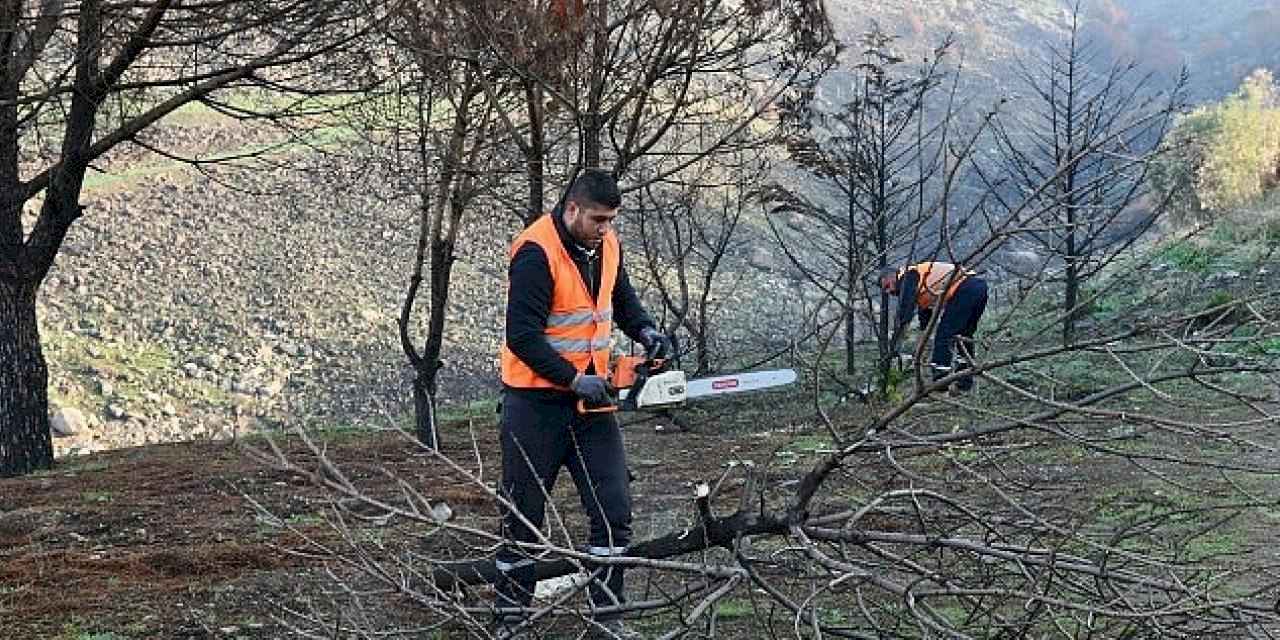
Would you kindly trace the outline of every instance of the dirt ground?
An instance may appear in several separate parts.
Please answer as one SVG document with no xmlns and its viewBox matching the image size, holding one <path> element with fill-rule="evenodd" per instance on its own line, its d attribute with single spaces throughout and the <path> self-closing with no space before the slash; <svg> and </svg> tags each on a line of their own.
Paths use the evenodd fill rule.
<svg viewBox="0 0 1280 640">
<path fill-rule="evenodd" d="M 15 639 L 116 640 L 126 638 L 266 638 L 283 636 L 279 607 L 298 598 L 317 563 L 284 551 L 299 546 L 298 531 L 318 541 L 332 541 L 336 534 L 322 518 L 328 501 L 323 493 L 295 474 L 270 468 L 246 453 L 245 445 L 262 446 L 262 440 L 238 442 L 195 442 L 122 449 L 61 461 L 53 470 L 32 476 L 0 481 L 0 620 L 4 620 L 4 637 Z M 687 509 L 694 484 L 713 479 L 723 463 L 735 457 L 768 459 L 788 437 L 785 432 L 731 438 L 688 432 L 658 431 L 648 422 L 627 427 L 638 537 L 659 533 L 672 510 Z M 493 501 L 478 487 L 443 481 L 449 472 L 407 449 L 404 437 L 396 433 L 348 432 L 322 435 L 329 457 L 340 463 L 370 492 L 395 491 L 393 481 L 376 470 L 382 466 L 422 487 L 432 500 L 446 500 L 457 516 L 489 526 L 496 522 Z M 445 452 L 460 460 L 476 462 L 467 427 L 444 427 Z M 486 474 L 497 474 L 496 428 L 491 424 L 474 427 Z M 556 492 L 558 503 L 577 511 L 572 484 L 564 473 Z M 250 496 L 290 526 L 281 528 L 257 513 L 245 496 Z M 304 450 L 298 438 L 283 438 L 284 450 L 297 455 Z"/>
<path fill-rule="evenodd" d="M 254 438 L 238 442 L 193 442 L 115 450 L 60 461 L 52 471 L 0 481 L 0 612 L 5 638 L 71 640 L 278 638 L 287 635 L 282 619 L 297 621 L 286 609 L 299 610 L 334 586 L 321 561 L 295 553 L 315 544 L 342 544 L 327 518 L 332 499 L 300 475 L 276 469 L 249 454 L 266 440 Z M 803 415 L 802 409 L 766 399 L 755 413 L 739 404 L 719 415 L 704 413 L 688 432 L 651 417 L 625 427 L 635 503 L 635 541 L 678 531 L 693 514 L 691 499 L 695 484 L 715 481 L 734 460 L 769 465 L 767 483 L 783 492 L 830 448 L 822 430 L 786 415 Z M 1033 440 L 991 442 L 983 455 L 966 448 L 944 449 L 935 456 L 975 464 L 1001 460 L 1011 481 L 1034 484 L 1039 497 L 1103 512 L 1113 521 L 1163 508 L 1180 508 L 1193 498 L 1170 495 L 1167 486 L 1154 485 L 1148 468 L 1060 445 L 1038 450 Z M 496 508 L 484 489 L 409 445 L 401 433 L 339 430 L 316 435 L 331 460 L 370 495 L 395 496 L 398 488 L 388 469 L 435 502 L 447 502 L 458 522 L 496 532 Z M 490 419 L 442 426 L 443 452 L 489 484 L 498 478 L 497 427 Z M 1269 521 L 1242 519 L 1231 536 L 1190 536 L 1182 543 L 1193 556 L 1226 555 L 1241 563 L 1264 561 L 1273 567 L 1276 555 Z M 572 527 L 585 529 L 572 483 L 564 472 L 553 496 Z M 904 422 L 952 429 L 964 426 L 942 423 L 940 409 L 922 409 L 909 415 Z M 296 435 L 276 438 L 288 456 L 306 461 L 306 449 Z M 1118 440 L 1116 447 L 1157 447 L 1155 438 Z M 1182 437 L 1166 444 L 1185 451 L 1204 445 L 1195 439 Z M 848 473 L 872 478 L 881 472 L 864 466 Z M 1252 488 L 1270 496 L 1276 485 L 1268 481 Z M 749 612 L 739 612 L 738 624 L 753 625 Z M 939 467 L 921 458 L 922 470 L 938 471 Z M 1240 457 L 1225 448 L 1217 454 L 1227 460 Z M 733 509 L 731 489 L 720 507 Z M 488 594 L 481 588 L 472 595 L 488 603 Z M 1220 481 L 1200 485 L 1213 493 Z"/>
</svg>

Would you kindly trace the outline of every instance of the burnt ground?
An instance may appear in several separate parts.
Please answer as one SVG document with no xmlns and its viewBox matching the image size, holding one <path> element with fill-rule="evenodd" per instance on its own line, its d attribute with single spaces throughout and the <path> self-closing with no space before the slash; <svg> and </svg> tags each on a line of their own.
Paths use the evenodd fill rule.
<svg viewBox="0 0 1280 640">
<path fill-rule="evenodd" d="M 257 438 L 234 442 L 192 442 L 123 449 L 66 459 L 46 473 L 0 481 L 0 614 L 6 639 L 109 640 L 152 638 L 278 638 L 288 634 L 284 622 L 305 623 L 296 613 L 330 607 L 335 581 L 325 570 L 347 577 L 342 567 L 306 555 L 322 545 L 342 549 L 345 540 L 331 524 L 332 498 L 298 474 L 274 468 L 250 453 L 267 443 Z M 802 407 L 766 398 L 752 404 L 724 404 L 722 413 L 704 412 L 687 432 L 646 419 L 626 426 L 629 461 L 635 475 L 635 540 L 643 540 L 681 529 L 694 515 L 691 499 L 694 484 L 714 481 L 736 460 L 768 465 L 765 483 L 784 495 L 831 445 L 807 418 Z M 1150 464 L 1119 455 L 1104 456 L 1026 433 L 972 447 L 946 448 L 914 459 L 908 451 L 899 462 L 922 476 L 935 475 L 954 495 L 981 502 L 972 489 L 946 475 L 959 466 L 1001 468 L 1006 479 L 1066 508 L 1078 508 L 1111 525 L 1140 527 L 1157 512 L 1180 513 L 1201 499 L 1157 480 Z M 326 453 L 366 494 L 393 499 L 401 477 L 433 503 L 447 502 L 456 522 L 487 531 L 496 531 L 496 508 L 484 488 L 410 446 L 401 433 L 337 430 L 315 434 Z M 1278 504 L 1232 521 L 1230 530 L 1205 532 L 1204 519 L 1175 524 L 1149 540 L 1136 528 L 1133 543 L 1181 558 L 1215 557 L 1237 566 L 1257 563 L 1259 585 L 1277 557 L 1271 532 Z M 497 480 L 497 430 L 491 418 L 442 427 L 443 452 L 486 483 Z M 1213 451 L 1192 437 L 1141 433 L 1122 436 L 1107 445 L 1120 452 Z M 885 463 L 869 458 L 852 461 L 844 476 L 831 480 L 833 499 L 859 500 L 853 489 L 895 475 Z M 416 530 L 393 523 L 364 530 L 374 554 L 403 549 Z M 573 485 L 563 473 L 554 496 L 571 529 L 585 531 Z M 917 409 L 903 419 L 903 428 L 964 428 L 937 407 Z M 739 601 L 723 615 L 724 624 L 750 636 L 756 613 Z M 1206 496 L 1229 488 L 1208 469 L 1197 478 L 1180 471 L 1173 481 L 1197 485 Z M 315 462 L 299 437 L 284 434 L 275 440 L 286 454 L 305 467 Z M 1261 449 L 1247 455 L 1216 444 L 1220 460 L 1267 459 Z M 1249 488 L 1267 501 L 1277 484 L 1263 473 Z M 716 513 L 725 514 L 737 506 L 732 478 Z M 469 592 L 478 605 L 489 603 L 487 587 Z M 412 606 L 394 615 L 389 607 L 378 612 L 412 621 Z M 857 414 L 834 416 L 839 424 L 857 424 Z M 1262 424 L 1255 440 L 1268 438 L 1271 428 Z M 429 637 L 464 637 L 447 631 Z"/>
<path fill-rule="evenodd" d="M 116 450 L 63 460 L 53 470 L 28 477 L 0 481 L 0 614 L 7 638 L 261 638 L 282 636 L 284 629 L 274 617 L 306 595 L 309 580 L 318 580 L 319 563 L 289 552 L 305 547 L 302 536 L 321 543 L 337 543 L 339 535 L 324 520 L 329 498 L 299 475 L 271 468 L 248 453 L 247 447 L 263 447 L 262 439 L 239 442 L 188 442 Z M 768 459 L 789 438 L 788 432 L 733 438 L 697 433 L 658 433 L 649 422 L 628 427 L 627 437 L 635 481 L 637 535 L 642 537 L 664 527 L 672 509 L 686 509 L 695 483 L 714 479 L 715 467 L 730 457 Z M 447 468 L 409 450 L 402 434 L 391 432 L 334 432 L 318 436 L 328 452 L 370 495 L 390 494 L 397 488 L 382 467 L 422 488 L 429 499 L 447 501 L 457 517 L 493 529 L 497 510 L 482 489 L 453 479 Z M 475 464 L 468 430 L 461 425 L 441 430 L 447 455 Z M 497 474 L 496 429 L 491 423 L 473 429 L 487 474 Z M 563 473 L 555 496 L 566 512 L 579 510 L 571 481 Z M 306 457 L 306 450 L 297 436 L 276 439 L 288 454 Z M 259 514 L 246 496 L 250 496 L 280 521 Z"/>
</svg>

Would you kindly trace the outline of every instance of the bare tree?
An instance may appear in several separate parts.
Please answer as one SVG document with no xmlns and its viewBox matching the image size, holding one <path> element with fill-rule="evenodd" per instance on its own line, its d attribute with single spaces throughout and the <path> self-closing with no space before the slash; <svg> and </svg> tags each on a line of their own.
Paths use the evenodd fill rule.
<svg viewBox="0 0 1280 640">
<path fill-rule="evenodd" d="M 470 3 L 471 27 L 484 48 L 469 55 L 486 58 L 509 74 L 511 90 L 504 93 L 496 82 L 487 90 L 506 99 L 500 113 L 508 137 L 524 159 L 529 190 L 524 198 L 526 223 L 543 213 L 549 166 L 562 168 L 551 173 L 567 176 L 574 166 L 607 166 L 621 178 L 640 157 L 660 169 L 648 173 L 653 180 L 672 176 L 738 139 L 745 129 L 775 109 L 783 99 L 797 99 L 830 63 L 833 52 L 830 30 L 822 4 L 813 0 L 790 0 L 778 3 L 738 3 L 715 0 L 629 0 L 621 3 L 569 2 L 554 4 L 551 12 L 521 3 Z M 712 119 L 729 124 L 689 148 L 675 129 Z M 625 185 L 627 191 L 641 187 L 637 183 Z"/>
<path fill-rule="evenodd" d="M 941 245 L 921 246 L 921 233 L 943 223 L 937 211 L 940 188 L 928 186 L 945 178 L 944 157 L 952 108 L 944 94 L 936 101 L 933 94 L 949 74 L 943 63 L 951 42 L 945 41 L 934 49 L 935 57 L 918 70 L 903 70 L 903 59 L 893 52 L 894 38 L 875 26 L 859 40 L 861 57 L 852 74 L 852 96 L 841 105 L 810 104 L 788 114 L 791 125 L 786 141 L 789 160 L 810 179 L 797 184 L 789 180 L 770 183 L 760 196 L 772 205 L 771 229 L 796 268 L 840 305 L 843 322 L 845 367 L 848 374 L 856 371 L 859 325 L 870 320 L 877 336 L 877 387 L 885 393 L 891 388 L 890 371 L 897 348 L 898 328 L 889 316 L 890 300 L 867 277 L 887 269 L 901 258 L 936 254 Z M 782 216 L 799 216 L 797 221 L 780 222 Z"/>
<path fill-rule="evenodd" d="M 745 246 L 738 231 L 746 213 L 754 207 L 752 195 L 768 173 L 768 164 L 760 149 L 744 145 L 712 156 L 699 166 L 699 175 L 690 176 L 692 169 L 683 173 L 681 183 L 646 184 L 637 194 L 637 202 L 627 212 L 637 225 L 649 284 L 661 299 L 664 312 L 670 316 L 663 323 L 665 332 L 685 336 L 679 341 L 694 358 L 693 374 L 707 373 L 715 369 L 717 356 L 724 354 L 723 345 L 717 344 L 716 322 L 725 315 L 726 305 L 744 292 L 727 263 Z"/>
<path fill-rule="evenodd" d="M 49 0 L 42 2 L 0 2 L 0 78 L 0 264 L 0 475 L 15 475 L 50 466 L 53 450 L 49 430 L 46 365 L 41 348 L 35 300 L 71 225 L 86 212 L 80 201 L 85 176 L 94 162 L 119 145 L 137 140 L 142 132 L 185 104 L 202 101 L 218 108 L 218 93 L 264 86 L 280 92 L 318 90 L 297 76 L 273 71 L 342 50 L 379 19 L 379 10 L 361 3 L 245 0 L 223 0 L 195 5 L 174 0 L 123 3 Z M 39 207 L 28 227 L 28 207 Z"/>
<path fill-rule="evenodd" d="M 415 198 L 418 214 L 418 239 L 412 273 L 398 320 L 401 345 L 416 373 L 413 388 L 416 430 L 421 441 L 433 447 L 439 444 L 434 419 L 453 266 L 456 260 L 458 240 L 468 213 L 491 184 L 496 144 L 494 137 L 499 106 L 484 91 L 494 72 L 481 67 L 481 62 L 442 51 L 439 43 L 466 38 L 468 16 L 452 3 L 405 3 L 398 7 L 384 29 L 395 48 L 390 54 L 409 58 L 382 103 L 390 107 L 390 118 L 364 118 L 364 125 L 381 122 L 374 133 L 372 144 L 389 148 L 400 170 L 400 181 L 407 183 Z M 420 351 L 411 335 L 411 320 L 424 279 L 426 268 L 427 320 L 426 333 Z"/>
<path fill-rule="evenodd" d="M 546 166 L 567 167 L 600 164 L 605 133 L 616 146 L 616 171 L 623 171 L 637 153 L 673 144 L 675 126 L 688 113 L 713 107 L 730 90 L 742 92 L 754 86 L 761 92 L 758 103 L 724 117 L 726 133 L 688 153 L 672 171 L 692 165 L 723 146 L 789 88 L 815 74 L 826 42 L 819 13 L 761 27 L 750 21 L 751 16 L 809 11 L 809 2 L 799 1 L 771 9 L 746 9 L 723 3 L 630 3 L 611 20 L 609 3 L 560 3 L 548 10 L 539 3 L 439 2 L 403 3 L 387 23 L 385 31 L 398 48 L 386 57 L 404 59 L 388 98 L 377 103 L 391 106 L 391 117 L 374 116 L 382 124 L 365 126 L 380 145 L 404 145 L 413 159 L 395 164 L 416 173 L 414 193 L 422 212 L 417 258 L 400 319 L 401 343 L 417 373 L 414 396 L 419 433 L 428 443 L 437 441 L 430 431 L 442 354 L 446 311 L 458 233 L 485 193 L 503 194 L 492 173 L 511 168 L 503 153 L 518 149 L 529 188 L 517 210 L 527 223 L 542 214 Z M 756 57 L 749 67 L 761 71 L 783 60 L 794 60 L 778 80 L 727 66 L 755 46 L 769 51 L 777 40 L 811 43 L 802 52 Z M 420 352 L 409 335 L 410 319 L 426 266 L 429 301 L 427 334 Z M 710 27 L 730 29 L 736 39 L 708 38 L 701 30 Z M 717 63 L 735 84 L 714 76 Z M 416 130 L 402 118 L 416 109 Z M 405 95 L 417 103 L 415 109 L 403 109 Z"/>
<path fill-rule="evenodd" d="M 1280 582 L 1270 569 L 1242 570 L 1212 545 L 1237 522 L 1266 516 L 1276 505 L 1256 484 L 1279 471 L 1264 433 L 1273 424 L 1276 362 L 1256 344 L 1279 336 L 1274 299 L 1260 295 L 1200 310 L 1134 305 L 1101 336 L 1063 343 L 1030 337 L 987 346 L 966 373 L 980 377 L 981 395 L 968 401 L 940 396 L 959 374 L 935 380 L 920 373 L 899 400 L 840 408 L 814 392 L 823 414 L 811 420 L 823 445 L 799 471 L 712 451 L 683 512 L 691 521 L 632 545 L 625 556 L 595 559 L 579 549 L 578 524 L 553 511 L 548 528 L 527 549 L 539 578 L 586 574 L 563 592 L 544 595 L 526 613 L 527 628 L 591 629 L 594 612 L 577 604 L 593 573 L 611 562 L 633 566 L 650 575 L 643 595 L 612 612 L 651 617 L 664 638 L 742 636 L 717 616 L 729 598 L 750 607 L 750 633 L 756 637 L 928 638 L 941 637 L 1268 637 L 1280 622 L 1274 605 Z M 419 637 L 430 632 L 484 637 L 493 612 L 473 590 L 497 576 L 491 553 L 501 541 L 486 516 L 502 497 L 491 489 L 492 459 L 477 430 L 475 445 L 419 446 L 428 482 L 401 479 L 394 494 L 371 494 L 316 442 L 299 458 L 278 449 L 260 452 L 264 460 L 328 488 L 334 497 L 329 519 L 338 543 L 312 537 L 300 552 L 325 561 L 338 608 L 284 611 L 285 622 L 302 637 Z M 975 265 L 1023 234 L 1038 233 L 1050 193 L 1071 168 L 1062 165 L 1014 196 L 992 179 L 968 211 L 988 215 L 990 198 L 1000 196 L 999 214 L 962 241 L 954 235 L 953 185 L 976 166 L 977 132 L 940 150 L 937 192 L 920 209 L 938 212 L 938 224 L 920 233 L 924 252 Z M 648 195 L 688 165 L 665 144 L 650 148 L 655 178 L 637 181 Z M 1063 364 L 1088 369 L 1089 382 L 1067 394 L 1059 393 Z M 1046 319 L 1039 305 L 1003 309 L 1012 319 L 1061 323 L 1070 310 Z M 1123 474 L 1116 492 L 1095 491 L 1094 483 Z M 1092 139 L 1078 154 L 1100 153 L 1113 138 Z M 767 411 L 762 422 L 773 427 L 796 417 Z M 467 502 L 451 505 L 446 497 L 467 489 Z M 909 248 L 913 234 L 888 245 Z M 393 540 L 399 522 L 411 533 Z M 521 132 L 522 123 L 508 121 L 508 132 Z"/>
<path fill-rule="evenodd" d="M 1152 227 L 1166 209 L 1167 198 L 1152 195 L 1147 176 L 1176 114 L 1184 107 L 1185 72 L 1169 90 L 1157 91 L 1151 74 L 1142 74 L 1136 62 L 1109 63 L 1101 59 L 1095 46 L 1080 39 L 1080 5 L 1076 3 L 1066 43 L 1047 46 L 1045 59 L 1021 66 L 1020 79 L 1029 92 L 1025 107 L 1009 111 L 1013 116 L 996 121 L 996 142 L 1004 161 L 990 173 L 992 182 L 1007 180 L 1005 190 L 1013 202 L 1022 202 L 1022 196 L 1054 178 L 1047 189 L 1040 190 L 1036 224 L 1027 224 L 1019 243 L 1049 257 L 1061 271 L 1065 314 L 1061 335 L 1065 345 L 1076 338 L 1077 324 L 1085 312 L 1080 295 L 1087 282 Z"/>
<path fill-rule="evenodd" d="M 1263 522 L 1276 505 L 1259 483 L 1279 472 L 1268 431 L 1274 423 L 1277 363 L 1260 345 L 1280 338 L 1274 296 L 1260 294 L 1195 310 L 1134 300 L 1101 335 L 1064 344 L 1032 329 L 981 351 L 969 373 L 980 377 L 980 396 L 958 400 L 942 393 L 961 373 L 935 380 L 920 374 L 899 401 L 840 406 L 816 393 L 823 410 L 806 436 L 824 444 L 799 470 L 713 451 L 684 511 L 690 522 L 632 545 L 626 555 L 599 561 L 578 549 L 577 525 L 557 513 L 529 550 L 538 578 L 583 574 L 563 591 L 544 595 L 525 613 L 531 630 L 591 628 L 594 612 L 577 604 L 593 573 L 609 562 L 629 565 L 648 577 L 643 594 L 613 611 L 643 617 L 667 639 L 689 634 L 739 637 L 745 631 L 716 616 L 728 600 L 750 608 L 750 633 L 756 637 L 932 638 L 937 637 L 1269 637 L 1280 623 L 1274 606 L 1280 579 L 1247 545 L 1222 542 Z M 330 519 L 341 546 L 313 537 L 304 552 L 325 559 L 342 595 L 341 612 L 292 610 L 284 618 L 301 636 L 328 637 L 366 633 L 409 636 L 431 629 L 482 636 L 494 609 L 479 603 L 471 589 L 494 579 L 497 570 L 490 555 L 500 540 L 484 523 L 489 501 L 501 501 L 488 484 L 491 454 L 481 446 L 421 450 L 435 484 L 399 483 L 399 494 L 371 495 L 315 443 L 299 458 L 274 449 L 262 458 L 326 487 L 335 497 Z M 962 251 L 945 224 L 934 231 L 940 254 L 973 265 L 1033 227 L 1053 174 L 979 234 Z M 367 523 L 407 522 L 415 533 L 410 546 L 367 542 Z M 1069 310 L 1045 317 L 1042 306 L 1011 306 L 994 312 L 1014 316 L 1009 326 L 1039 322 L 1057 327 Z M 946 182 L 981 160 L 962 145 L 948 154 Z M 448 508 L 446 488 L 471 487 L 485 508 Z M 411 604 L 415 616 L 401 625 L 387 622 L 387 599 Z M 1099 277 L 1122 282 L 1152 257 L 1139 255 L 1131 265 Z M 765 411 L 763 422 L 772 427 L 797 416 Z M 1064 370 L 1079 369 L 1071 392 L 1062 392 Z"/>
</svg>

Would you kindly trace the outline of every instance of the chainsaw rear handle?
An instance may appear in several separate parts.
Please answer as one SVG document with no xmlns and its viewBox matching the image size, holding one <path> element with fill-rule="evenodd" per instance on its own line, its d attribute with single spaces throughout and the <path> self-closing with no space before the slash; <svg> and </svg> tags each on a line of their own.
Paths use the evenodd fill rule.
<svg viewBox="0 0 1280 640">
<path fill-rule="evenodd" d="M 588 401 L 579 397 L 576 407 L 579 414 L 613 413 L 619 410 L 619 405 L 617 399 L 618 393 L 618 389 L 610 383 L 607 387 L 608 397 L 606 401 L 600 403 Z"/>
<path fill-rule="evenodd" d="M 637 393 L 649 376 L 665 369 L 668 363 L 666 359 L 651 359 L 641 356 L 623 356 L 618 359 L 610 373 L 607 385 L 609 401 L 601 403 L 593 403 L 580 398 L 577 403 L 577 410 L 579 414 L 609 413 L 618 411 L 622 408 L 634 410 Z M 620 389 L 632 389 L 627 398 L 622 403 L 630 402 L 629 406 L 621 407 L 618 398 Z"/>
</svg>

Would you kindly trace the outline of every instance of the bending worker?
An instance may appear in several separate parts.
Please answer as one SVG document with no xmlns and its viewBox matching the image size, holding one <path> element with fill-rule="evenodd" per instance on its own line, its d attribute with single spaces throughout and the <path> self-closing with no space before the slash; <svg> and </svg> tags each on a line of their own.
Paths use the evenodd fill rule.
<svg viewBox="0 0 1280 640">
<path fill-rule="evenodd" d="M 940 309 L 942 314 L 937 323 L 931 359 L 932 378 L 937 380 L 952 373 L 953 351 L 959 351 L 955 371 L 968 369 L 976 350 L 974 335 L 986 306 L 988 297 L 988 284 L 970 271 L 945 262 L 924 262 L 883 274 L 880 279 L 881 290 L 899 298 L 895 336 L 910 322 L 913 313 L 918 315 L 920 329 L 926 328 L 931 320 L 932 313 Z M 955 391 L 966 392 L 972 389 L 974 382 L 972 376 L 964 376 L 954 383 Z"/>
<path fill-rule="evenodd" d="M 534 590 L 532 557 L 537 555 L 537 533 L 544 524 L 545 502 L 562 466 L 568 468 L 590 523 L 587 553 L 598 556 L 623 555 L 631 537 L 631 496 L 622 436 L 613 413 L 577 413 L 578 399 L 596 403 L 608 402 L 606 379 L 613 323 L 655 357 L 664 357 L 671 346 L 643 309 L 622 264 L 620 242 L 612 227 L 622 200 L 615 178 L 607 171 L 586 170 L 572 183 L 562 209 L 542 216 L 519 235 L 511 244 L 505 340 L 501 353 L 501 372 L 504 389 L 501 419 L 502 495 L 515 509 L 503 508 L 503 535 L 507 542 L 498 552 L 497 608 L 530 607 Z M 599 565 L 599 577 L 588 586 L 593 607 L 616 607 L 624 603 L 622 566 Z M 616 616 L 596 615 L 592 626 L 596 638 L 629 637 Z M 499 637 L 510 637 L 522 618 L 519 614 L 499 616 Z"/>
</svg>

